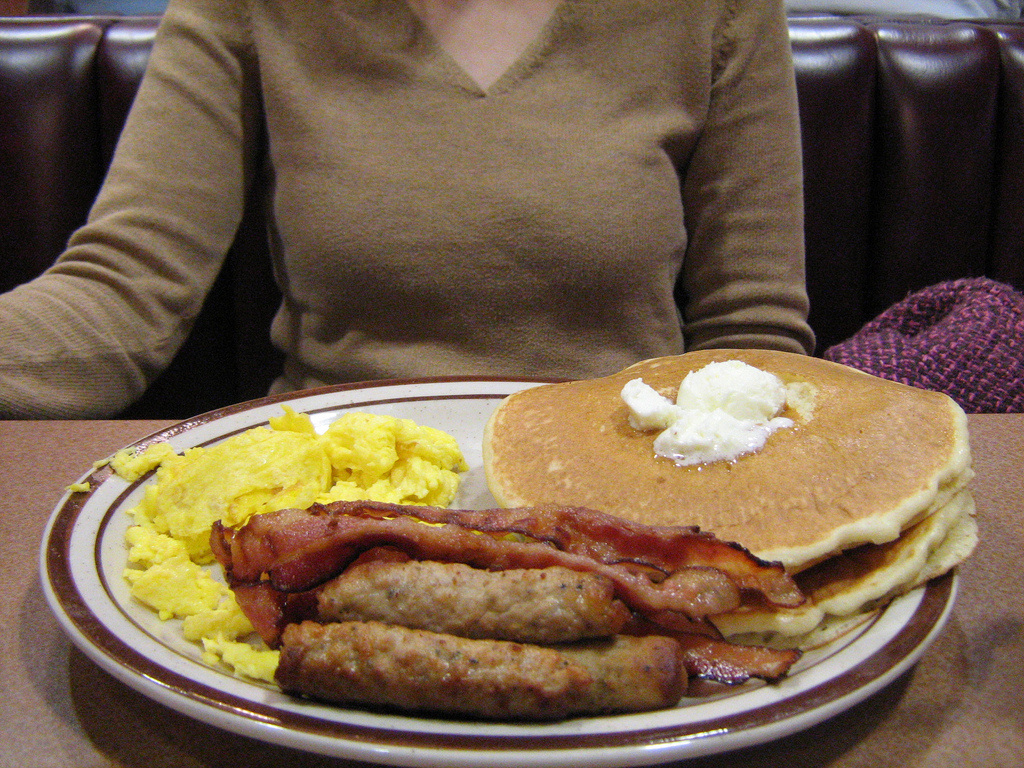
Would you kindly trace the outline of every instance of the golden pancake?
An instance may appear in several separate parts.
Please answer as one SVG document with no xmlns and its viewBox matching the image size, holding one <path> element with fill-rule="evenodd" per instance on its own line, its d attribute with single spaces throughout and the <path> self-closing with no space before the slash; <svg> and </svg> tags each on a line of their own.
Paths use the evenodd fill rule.
<svg viewBox="0 0 1024 768">
<path fill-rule="evenodd" d="M 483 439 L 485 468 L 492 493 L 503 506 L 549 504 L 589 506 L 648 524 L 694 525 L 741 544 L 766 560 L 783 561 L 809 599 L 800 608 L 782 609 L 754 603 L 711 620 L 731 641 L 808 648 L 824 643 L 860 624 L 895 597 L 951 569 L 969 555 L 978 541 L 973 499 L 965 487 L 973 475 L 965 414 L 949 397 L 880 379 L 821 359 L 768 351 L 713 351 L 645 361 L 607 378 L 538 387 L 508 397 L 492 416 Z M 655 432 L 633 429 L 621 392 L 627 382 L 639 378 L 672 401 L 685 374 L 724 360 L 738 360 L 778 376 L 788 388 L 784 415 L 793 424 L 771 434 L 762 448 L 733 460 L 683 466 L 654 454 Z"/>
<path fill-rule="evenodd" d="M 972 552 L 977 541 L 974 501 L 970 493 L 963 489 L 932 514 L 909 528 L 896 540 L 881 545 L 867 544 L 836 555 L 798 574 L 796 580 L 807 598 L 805 605 L 793 609 L 746 606 L 735 612 L 714 617 L 713 622 L 724 635 L 735 641 L 766 643 L 780 647 L 807 647 L 826 641 L 838 631 L 845 629 L 849 619 L 870 616 L 874 609 L 954 567 Z"/>
<path fill-rule="evenodd" d="M 648 524 L 697 526 L 725 540 L 737 542 L 764 559 L 780 561 L 794 573 L 845 549 L 888 542 L 953 498 L 972 476 L 965 413 L 946 395 L 905 386 L 816 358 L 764 350 L 715 350 L 644 361 L 608 377 L 535 387 L 509 396 L 490 418 L 484 440 L 484 461 L 489 487 L 500 505 L 509 507 L 546 504 L 586 506 Z M 625 383 L 638 377 L 673 401 L 684 375 L 709 363 L 735 359 L 777 375 L 792 391 L 784 416 L 794 419 L 794 426 L 773 432 L 762 449 L 733 460 L 684 467 L 654 454 L 655 433 L 633 429 L 620 393 Z"/>
</svg>

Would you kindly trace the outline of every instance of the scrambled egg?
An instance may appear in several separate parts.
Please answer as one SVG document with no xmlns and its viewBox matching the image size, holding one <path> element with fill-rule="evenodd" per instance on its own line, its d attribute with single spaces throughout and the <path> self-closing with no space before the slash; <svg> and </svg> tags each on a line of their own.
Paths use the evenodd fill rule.
<svg viewBox="0 0 1024 768">
<path fill-rule="evenodd" d="M 204 660 L 211 664 L 224 663 L 241 676 L 272 682 L 279 654 L 249 641 L 254 629 L 238 606 L 231 591 L 205 568 L 214 560 L 208 541 L 212 524 L 219 519 L 229 526 L 241 526 L 253 515 L 286 508 L 301 508 L 337 500 L 370 500 L 404 504 L 447 506 L 455 496 L 461 472 L 468 468 L 455 439 L 442 431 L 399 418 L 355 412 L 344 414 L 319 435 L 308 417 L 285 406 L 283 415 L 270 419 L 269 427 L 252 428 L 211 447 L 194 447 L 178 455 L 168 443 L 157 443 L 140 452 L 121 451 L 109 461 L 117 475 L 131 482 L 156 469 L 155 482 L 147 487 L 139 504 L 129 511 L 135 521 L 126 534 L 129 567 L 124 572 L 134 597 L 158 613 L 162 620 L 181 619 L 183 637 L 202 646 Z"/>
</svg>

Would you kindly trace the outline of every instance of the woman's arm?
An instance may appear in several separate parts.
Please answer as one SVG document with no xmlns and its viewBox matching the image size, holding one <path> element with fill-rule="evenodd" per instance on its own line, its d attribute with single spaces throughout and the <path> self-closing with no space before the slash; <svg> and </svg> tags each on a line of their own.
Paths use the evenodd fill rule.
<svg viewBox="0 0 1024 768">
<path fill-rule="evenodd" d="M 72 236 L 67 249 L 55 265 L 40 277 L 0 297 L 0 416 L 28 418 L 101 416 L 114 414 L 138 397 L 167 364 L 185 339 L 229 248 L 241 218 L 246 186 L 255 164 L 260 120 L 259 90 L 241 2 L 220 0 L 174 0 L 162 22 L 147 70 L 106 179 L 85 225 Z"/>
<path fill-rule="evenodd" d="M 718 57 L 713 66 L 713 79 L 706 122 L 686 168 L 683 191 L 689 241 L 680 285 L 685 295 L 684 328 L 688 350 L 721 347 L 765 347 L 797 352 L 813 351 L 813 335 L 807 323 L 807 298 L 804 277 L 802 166 L 795 82 L 785 17 L 780 0 L 733 0 L 717 32 Z"/>
</svg>

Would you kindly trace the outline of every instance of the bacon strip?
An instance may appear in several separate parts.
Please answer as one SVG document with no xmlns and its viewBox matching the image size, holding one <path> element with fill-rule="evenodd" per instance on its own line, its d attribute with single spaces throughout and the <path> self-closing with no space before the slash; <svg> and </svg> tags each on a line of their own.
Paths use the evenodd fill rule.
<svg viewBox="0 0 1024 768">
<path fill-rule="evenodd" d="M 454 562 L 490 569 L 563 567 L 605 575 L 614 585 L 617 597 L 634 610 L 654 620 L 659 615 L 679 613 L 696 620 L 739 607 L 743 589 L 753 589 L 774 604 L 796 606 L 804 600 L 797 586 L 779 564 L 764 563 L 743 549 L 692 528 L 644 526 L 580 507 L 476 511 L 404 506 L 366 502 L 339 502 L 303 510 L 287 510 L 256 516 L 238 530 L 215 524 L 210 538 L 213 551 L 233 588 L 267 581 L 274 590 L 286 593 L 307 591 L 332 578 L 366 550 L 381 546 L 396 547 L 415 559 Z M 270 645 L 275 643 L 287 617 L 282 606 L 276 621 L 257 628 Z M 240 590 L 258 595 L 259 607 L 270 617 L 273 601 L 263 590 Z M 506 534 L 519 534 L 527 540 L 521 542 Z"/>
<path fill-rule="evenodd" d="M 683 663 L 690 677 L 695 677 L 731 685 L 742 683 L 752 678 L 774 681 L 781 679 L 801 656 L 799 650 L 776 649 L 760 646 L 747 646 L 730 643 L 725 640 L 710 638 L 695 634 L 677 634 L 672 636 L 681 644 Z"/>
<path fill-rule="evenodd" d="M 376 506 L 384 506 L 384 514 L 406 514 L 431 523 L 449 523 L 493 534 L 516 533 L 547 543 L 560 550 L 585 556 L 606 564 L 632 563 L 643 568 L 659 570 L 666 578 L 685 567 L 710 567 L 724 572 L 741 588 L 760 592 L 771 604 L 790 607 L 800 605 L 804 598 L 796 584 L 786 573 L 782 565 L 761 560 L 736 543 L 725 542 L 695 527 L 673 526 L 651 526 L 635 523 L 594 510 L 578 507 L 551 507 L 479 510 L 455 510 L 438 508 L 361 504 L 360 514 L 373 514 Z"/>
</svg>

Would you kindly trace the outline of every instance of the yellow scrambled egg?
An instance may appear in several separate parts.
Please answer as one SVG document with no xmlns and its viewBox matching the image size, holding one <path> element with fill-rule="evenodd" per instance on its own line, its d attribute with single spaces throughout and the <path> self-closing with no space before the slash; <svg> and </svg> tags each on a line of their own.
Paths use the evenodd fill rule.
<svg viewBox="0 0 1024 768">
<path fill-rule="evenodd" d="M 239 608 L 230 590 L 206 567 L 214 561 L 209 544 L 210 527 L 216 520 L 238 527 L 254 514 L 339 500 L 373 500 L 393 503 L 447 506 L 454 498 L 461 472 L 468 468 L 455 439 L 442 431 L 405 419 L 354 412 L 341 416 L 319 435 L 308 417 L 286 407 L 282 416 L 270 419 L 269 427 L 255 427 L 213 446 L 192 448 L 179 455 L 167 443 L 157 443 L 140 452 L 121 451 L 109 462 L 118 475 L 132 482 L 155 468 L 155 481 L 146 487 L 141 503 L 129 511 L 135 521 L 126 534 L 129 567 L 124 571 L 134 597 L 157 612 L 162 620 L 181 619 L 184 638 L 202 645 L 207 663 L 224 663 L 243 676 L 272 682 L 279 654 L 249 640 L 254 629 Z"/>
</svg>

